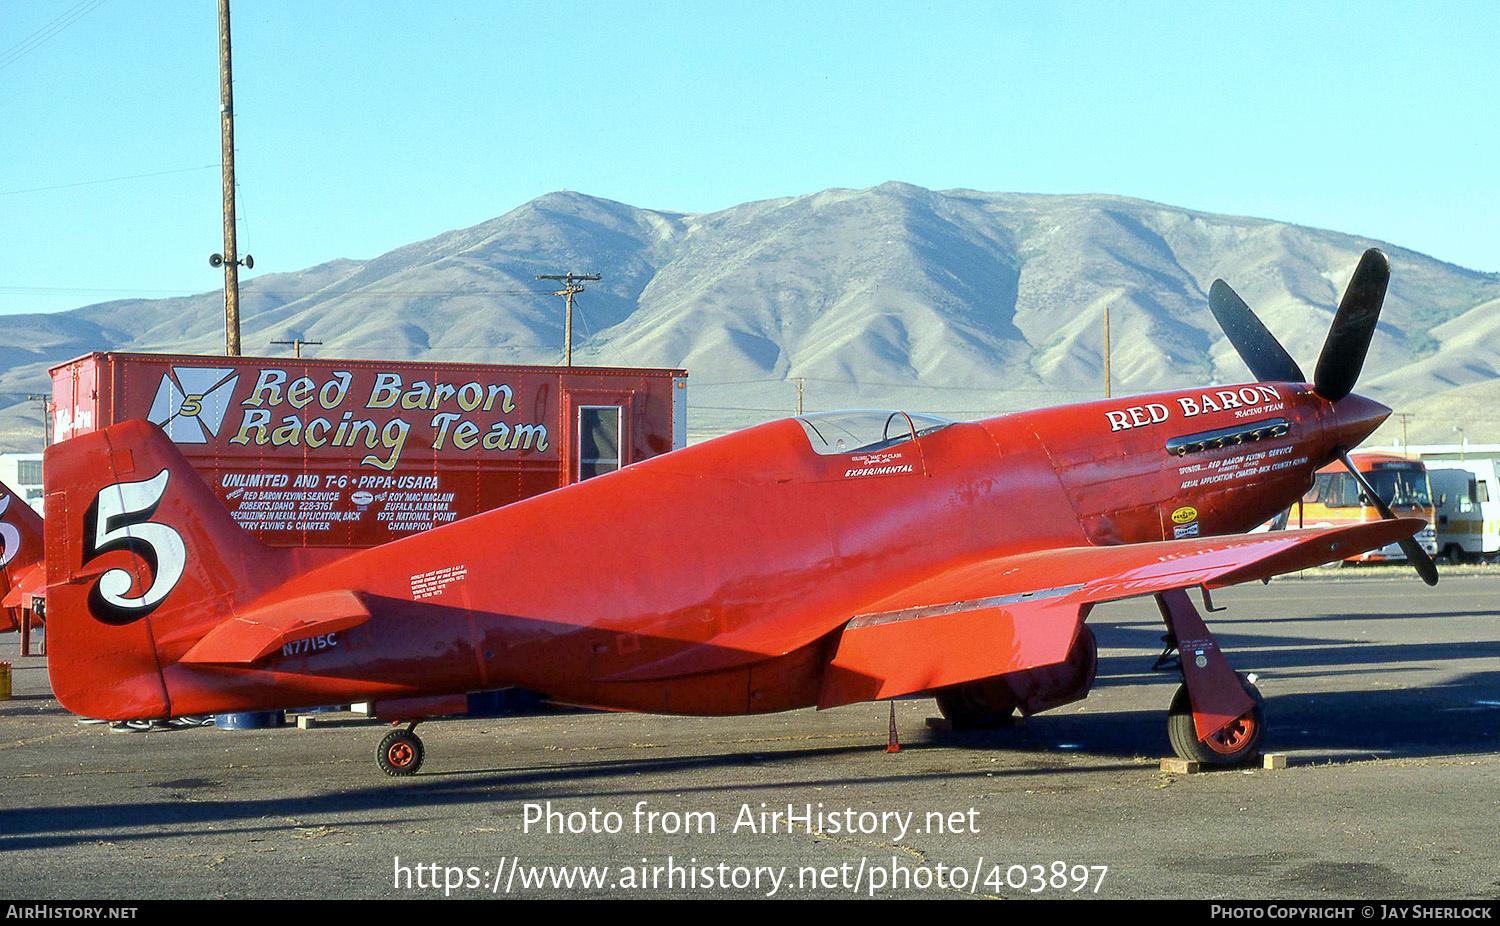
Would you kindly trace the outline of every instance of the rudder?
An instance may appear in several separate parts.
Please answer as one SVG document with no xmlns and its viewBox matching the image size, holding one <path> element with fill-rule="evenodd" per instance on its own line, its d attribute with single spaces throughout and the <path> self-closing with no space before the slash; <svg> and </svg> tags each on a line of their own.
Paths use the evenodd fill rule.
<svg viewBox="0 0 1500 926">
<path fill-rule="evenodd" d="M 172 717 L 171 696 L 162 671 L 239 606 L 281 579 L 285 552 L 269 549 L 244 531 L 162 430 L 144 421 L 128 421 L 48 447 L 45 457 L 45 535 L 50 677 L 55 696 L 73 713 L 104 719 L 139 719 Z"/>
</svg>

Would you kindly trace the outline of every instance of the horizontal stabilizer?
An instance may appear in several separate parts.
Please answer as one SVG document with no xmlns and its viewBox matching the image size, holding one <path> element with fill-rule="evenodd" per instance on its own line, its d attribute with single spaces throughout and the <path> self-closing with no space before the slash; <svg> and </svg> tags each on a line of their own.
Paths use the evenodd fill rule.
<svg viewBox="0 0 1500 926">
<path fill-rule="evenodd" d="M 45 590 L 45 571 L 42 563 L 36 562 L 16 571 L 11 577 L 11 588 L 0 601 L 0 608 L 30 607 L 30 598 L 43 594 Z"/>
<path fill-rule="evenodd" d="M 347 589 L 312 594 L 256 608 L 225 621 L 209 632 L 178 661 L 193 664 L 250 664 L 270 654 L 291 641 L 350 629 L 369 621 L 370 612 L 358 594 Z"/>
</svg>

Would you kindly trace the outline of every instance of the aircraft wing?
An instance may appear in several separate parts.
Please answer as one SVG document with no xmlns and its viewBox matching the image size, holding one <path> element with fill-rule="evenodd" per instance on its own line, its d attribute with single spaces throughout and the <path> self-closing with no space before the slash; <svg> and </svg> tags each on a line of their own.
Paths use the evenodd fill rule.
<svg viewBox="0 0 1500 926">
<path fill-rule="evenodd" d="M 1402 519 L 1345 527 L 1201 538 L 1101 547 L 1063 548 L 1009 556 L 956 567 L 907 588 L 852 619 L 844 629 L 825 680 L 819 707 L 823 707 L 910 694 L 1064 661 L 1089 607 L 1095 603 L 1197 586 L 1220 587 L 1331 562 L 1410 536 L 1426 524 L 1422 519 Z"/>
</svg>

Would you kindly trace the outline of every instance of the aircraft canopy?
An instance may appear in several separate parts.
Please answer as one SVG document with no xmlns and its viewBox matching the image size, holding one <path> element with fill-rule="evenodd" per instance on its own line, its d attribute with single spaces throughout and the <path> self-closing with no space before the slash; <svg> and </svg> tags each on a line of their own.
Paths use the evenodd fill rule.
<svg viewBox="0 0 1500 926">
<path fill-rule="evenodd" d="M 951 425 L 952 421 L 935 416 L 887 410 L 851 410 L 804 415 L 796 418 L 806 433 L 813 449 L 819 454 L 830 455 L 877 451 L 923 436 Z"/>
</svg>

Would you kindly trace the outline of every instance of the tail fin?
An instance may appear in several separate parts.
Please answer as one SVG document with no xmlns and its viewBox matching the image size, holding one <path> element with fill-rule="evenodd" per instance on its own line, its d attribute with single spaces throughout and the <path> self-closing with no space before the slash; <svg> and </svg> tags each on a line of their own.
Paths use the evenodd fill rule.
<svg viewBox="0 0 1500 926">
<path fill-rule="evenodd" d="M 55 696 L 72 712 L 105 720 L 172 717 L 171 697 L 162 673 L 197 640 L 262 591 L 285 579 L 286 551 L 270 549 L 246 533 L 160 429 L 144 421 L 128 421 L 48 447 L 45 458 L 45 547 L 47 579 L 49 671 Z"/>
<path fill-rule="evenodd" d="M 41 517 L 22 498 L 0 483 L 0 633 L 20 629 L 22 611 L 30 608 L 30 596 L 42 594 L 45 583 L 44 573 L 43 524 Z"/>
</svg>

